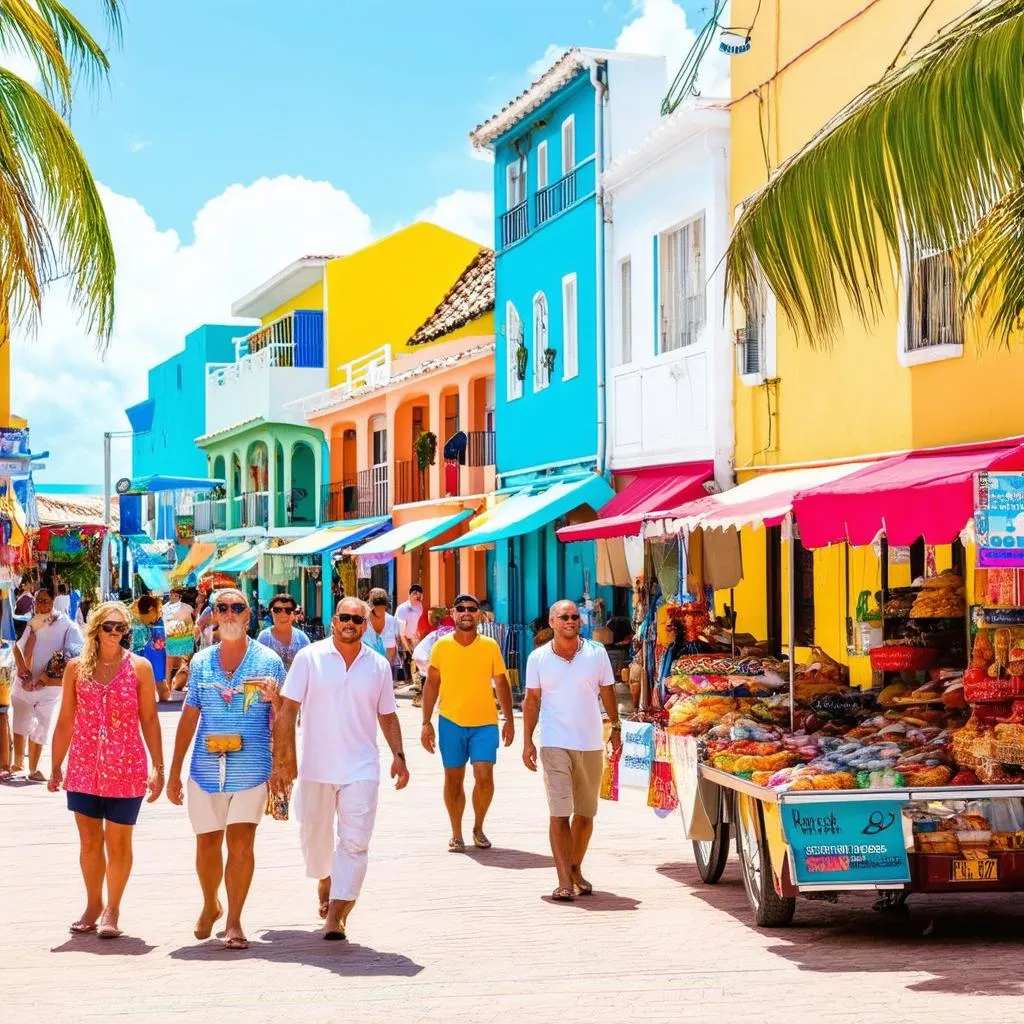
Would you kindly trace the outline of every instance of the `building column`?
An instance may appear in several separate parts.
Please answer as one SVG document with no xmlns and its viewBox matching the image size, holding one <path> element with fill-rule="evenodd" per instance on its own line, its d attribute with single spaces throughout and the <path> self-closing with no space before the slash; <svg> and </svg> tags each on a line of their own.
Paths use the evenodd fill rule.
<svg viewBox="0 0 1024 1024">
<path fill-rule="evenodd" d="M 268 435 L 266 442 L 265 440 L 268 462 L 268 527 L 273 529 L 287 524 L 287 517 L 285 503 L 281 502 L 281 517 L 278 513 L 279 482 L 277 478 L 276 453 L 276 441 L 272 435 Z M 280 517 L 283 521 L 279 521 Z"/>
<path fill-rule="evenodd" d="M 291 493 L 293 485 L 292 476 L 292 462 L 294 454 L 295 442 L 293 438 L 287 446 L 282 445 L 283 459 L 282 506 L 284 513 L 284 522 L 282 525 L 290 525 L 287 515 L 287 508 L 288 498 Z"/>
<path fill-rule="evenodd" d="M 434 464 L 428 470 L 430 496 L 440 498 L 444 493 L 443 486 L 444 480 L 443 467 L 444 463 L 443 454 L 444 439 L 443 434 L 443 401 L 440 391 L 436 391 L 429 395 L 426 421 L 428 425 L 427 429 L 437 438 L 437 450 Z"/>
</svg>

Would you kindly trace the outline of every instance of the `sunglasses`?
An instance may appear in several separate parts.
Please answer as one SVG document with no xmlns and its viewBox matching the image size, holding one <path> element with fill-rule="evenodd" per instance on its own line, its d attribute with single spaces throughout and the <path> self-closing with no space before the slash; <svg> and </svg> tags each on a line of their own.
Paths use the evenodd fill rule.
<svg viewBox="0 0 1024 1024">
<path fill-rule="evenodd" d="M 357 626 L 362 625 L 365 621 L 365 617 L 359 614 L 345 613 L 339 613 L 335 616 L 340 623 L 346 623 L 350 622 Z"/>
<path fill-rule="evenodd" d="M 270 609 L 272 614 L 292 614 L 296 611 L 294 608 L 282 606 L 275 606 Z"/>
<path fill-rule="evenodd" d="M 579 621 L 581 617 L 577 612 L 576 614 L 562 614 L 556 617 L 563 622 L 568 621 Z"/>
<path fill-rule="evenodd" d="M 108 634 L 116 633 L 122 635 L 127 632 L 129 627 L 123 622 L 105 621 L 100 624 L 102 631 Z"/>
<path fill-rule="evenodd" d="M 480 609 L 476 606 L 460 605 L 456 605 L 454 609 L 457 613 L 465 614 L 466 613 L 477 613 Z"/>
<path fill-rule="evenodd" d="M 247 605 L 241 602 L 234 602 L 232 603 L 216 603 L 215 610 L 221 614 L 226 614 L 229 612 L 233 614 L 238 615 L 248 610 Z"/>
</svg>

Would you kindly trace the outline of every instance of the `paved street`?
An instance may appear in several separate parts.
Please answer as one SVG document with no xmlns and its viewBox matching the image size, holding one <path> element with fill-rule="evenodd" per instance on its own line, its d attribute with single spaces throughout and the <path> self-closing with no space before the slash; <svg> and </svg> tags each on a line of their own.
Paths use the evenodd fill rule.
<svg viewBox="0 0 1024 1024">
<path fill-rule="evenodd" d="M 619 805 L 602 805 L 588 872 L 599 892 L 568 907 L 545 901 L 555 882 L 546 848 L 546 818 L 541 782 L 522 767 L 516 746 L 498 767 L 496 800 L 488 830 L 496 849 L 460 856 L 445 853 L 447 831 L 440 796 L 440 766 L 418 747 L 418 712 L 406 706 L 402 712 L 413 779 L 408 791 L 383 795 L 363 900 L 350 921 L 349 944 L 326 944 L 318 937 L 313 886 L 302 877 L 295 824 L 265 820 L 259 831 L 256 876 L 245 919 L 252 947 L 244 953 L 223 952 L 215 941 L 197 943 L 190 934 L 199 903 L 186 812 L 165 801 L 145 808 L 136 833 L 135 868 L 121 917 L 127 936 L 118 942 L 68 936 L 67 925 L 82 909 L 73 823 L 60 798 L 33 784 L 0 787 L 0 918 L 6 925 L 6 952 L 0 960 L 0 1019 L 83 1021 L 129 1018 L 162 1023 L 202 1011 L 208 1019 L 326 1021 L 347 1014 L 359 1022 L 474 1021 L 634 1021 L 668 1013 L 685 1021 L 864 1021 L 887 1018 L 907 1022 L 1011 1020 L 1020 1012 L 1023 902 L 1013 897 L 917 901 L 911 922 L 894 924 L 872 913 L 865 899 L 833 905 L 801 903 L 794 928 L 769 933 L 752 929 L 735 864 L 718 887 L 700 888 L 677 815 L 661 821 L 628 792 Z M 161 712 L 168 760 L 177 710 Z"/>
</svg>

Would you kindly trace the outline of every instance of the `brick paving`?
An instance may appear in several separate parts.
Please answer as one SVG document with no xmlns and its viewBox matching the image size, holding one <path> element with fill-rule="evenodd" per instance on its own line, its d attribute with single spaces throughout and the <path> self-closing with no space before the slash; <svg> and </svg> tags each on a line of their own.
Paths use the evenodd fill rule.
<svg viewBox="0 0 1024 1024">
<path fill-rule="evenodd" d="M 83 904 L 73 823 L 60 797 L 32 784 L 0 786 L 0 919 L 6 927 L 5 953 L 0 959 L 0 1020 L 44 1019 L 178 1021 L 199 1011 L 208 1019 L 329 1021 L 348 1015 L 361 1022 L 540 1022 L 639 1021 L 668 1016 L 687 1022 L 755 1020 L 772 1024 L 808 1018 L 831 1024 L 889 1019 L 906 1024 L 955 1020 L 958 1024 L 1015 1019 L 1021 1005 L 1024 901 L 1016 895 L 914 900 L 911 920 L 894 922 L 870 912 L 868 898 L 849 897 L 837 906 L 801 902 L 793 928 L 765 932 L 752 927 L 735 862 L 717 887 L 700 887 L 677 815 L 660 820 L 628 790 L 618 805 L 603 804 L 587 869 L 598 893 L 567 907 L 546 901 L 555 881 L 548 854 L 542 781 L 525 771 L 517 755 L 505 754 L 497 772 L 497 794 L 488 829 L 496 849 L 462 856 L 447 854 L 440 765 L 418 748 L 418 712 L 401 710 L 413 779 L 405 793 L 383 793 L 364 896 L 351 919 L 349 944 L 325 944 L 319 937 L 312 884 L 303 877 L 294 822 L 265 821 L 259 828 L 256 875 L 245 918 L 252 948 L 235 954 L 191 938 L 200 895 L 193 871 L 193 843 L 184 810 L 165 801 L 145 807 L 136 832 L 135 866 L 121 915 L 126 938 L 110 942 L 66 933 Z M 168 758 L 178 711 L 161 712 Z"/>
</svg>

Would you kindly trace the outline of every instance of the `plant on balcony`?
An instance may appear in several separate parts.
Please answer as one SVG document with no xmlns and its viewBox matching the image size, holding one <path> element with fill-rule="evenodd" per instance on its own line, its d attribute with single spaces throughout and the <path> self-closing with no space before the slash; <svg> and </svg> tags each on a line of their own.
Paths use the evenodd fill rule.
<svg viewBox="0 0 1024 1024">
<path fill-rule="evenodd" d="M 515 351 L 516 367 L 516 372 L 519 380 L 524 381 L 526 377 L 528 358 L 528 350 L 524 342 L 520 341 Z"/>
<path fill-rule="evenodd" d="M 435 463 L 437 448 L 437 436 L 432 432 L 426 431 L 419 434 L 414 443 L 417 465 L 420 472 L 425 472 L 428 467 Z"/>
<path fill-rule="evenodd" d="M 557 350 L 548 346 L 544 351 L 543 355 L 548 376 L 550 377 L 553 371 L 557 354 Z"/>
<path fill-rule="evenodd" d="M 226 496 L 225 486 L 221 485 L 218 485 L 212 489 L 209 495 L 209 500 L 223 500 Z"/>
</svg>

